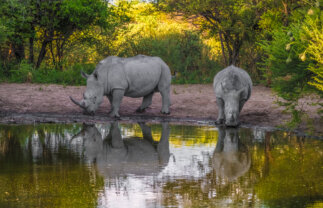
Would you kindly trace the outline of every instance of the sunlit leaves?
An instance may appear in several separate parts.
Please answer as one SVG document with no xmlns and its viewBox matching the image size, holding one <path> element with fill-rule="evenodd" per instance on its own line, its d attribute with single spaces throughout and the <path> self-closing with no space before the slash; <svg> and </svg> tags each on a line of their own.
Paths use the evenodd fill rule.
<svg viewBox="0 0 323 208">
<path fill-rule="evenodd" d="M 307 17 L 302 29 L 303 29 L 303 42 L 308 42 L 309 44 L 307 48 L 299 56 L 302 61 L 306 61 L 305 60 L 308 55 L 314 62 L 309 65 L 307 69 L 314 73 L 313 80 L 309 82 L 309 84 L 315 86 L 319 91 L 323 92 L 323 29 L 322 25 L 323 19 L 323 12 L 317 9 L 315 13 L 312 9 L 312 13 Z M 315 14 L 315 16 L 311 16 Z"/>
</svg>

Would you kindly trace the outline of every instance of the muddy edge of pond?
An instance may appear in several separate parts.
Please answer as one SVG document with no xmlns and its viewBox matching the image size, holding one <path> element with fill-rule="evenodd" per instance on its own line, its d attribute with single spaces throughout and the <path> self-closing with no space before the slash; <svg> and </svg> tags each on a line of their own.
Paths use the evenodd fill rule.
<svg viewBox="0 0 323 208">
<path fill-rule="evenodd" d="M 48 84 L 32 84 L 28 83 L 20 84 L 0 83 L 0 123 L 38 123 L 43 122 L 54 123 L 61 123 L 110 121 L 113 120 L 107 116 L 110 109 L 110 105 L 106 97 L 96 113 L 94 117 L 83 115 L 81 109 L 70 101 L 69 96 L 73 96 L 76 99 L 81 99 L 82 95 L 85 90 L 85 86 L 67 86 Z M 166 116 L 160 115 L 161 103 L 161 97 L 159 93 L 155 93 L 152 104 L 144 113 L 135 113 L 136 109 L 142 103 L 142 98 L 132 98 L 124 97 L 120 109 L 121 121 L 132 120 L 144 120 L 149 122 L 165 120 L 172 122 L 214 125 L 218 112 L 216 101 L 212 84 L 197 84 L 193 85 L 171 85 L 171 98 L 172 104 L 170 108 L 171 114 Z M 242 126 L 271 128 L 282 125 L 290 119 L 290 115 L 284 113 L 284 108 L 274 103 L 277 99 L 270 88 L 262 86 L 253 86 L 251 97 L 244 106 L 240 115 L 240 119 Z M 323 121 L 317 113 L 318 105 L 314 106 L 310 103 L 323 103 L 323 99 L 318 98 L 314 96 L 309 96 L 300 100 L 303 109 L 307 114 L 312 123 L 310 129 L 305 122 L 297 129 L 300 132 L 307 132 L 310 130 L 317 135 L 323 136 Z"/>
<path fill-rule="evenodd" d="M 51 123 L 60 124 L 83 123 L 87 124 L 104 123 L 108 122 L 117 121 L 124 123 L 137 123 L 142 122 L 155 124 L 154 123 L 168 122 L 172 124 L 179 125 L 197 125 L 212 126 L 219 127 L 220 125 L 216 124 L 215 120 L 211 119 L 195 118 L 179 118 L 168 116 L 126 116 L 119 118 L 112 118 L 107 116 L 97 115 L 93 116 L 81 114 L 77 115 L 66 114 L 64 115 L 48 113 L 4 113 L 0 112 L 0 124 L 30 124 Z M 297 136 L 301 136 L 312 137 L 318 139 L 323 139 L 323 136 L 320 134 L 309 135 L 309 134 L 300 130 L 295 130 L 291 131 L 287 129 L 269 126 L 261 126 L 250 124 L 245 123 L 241 123 L 238 128 L 244 128 L 257 129 L 271 132 L 277 130 L 284 131 L 296 134 Z"/>
</svg>

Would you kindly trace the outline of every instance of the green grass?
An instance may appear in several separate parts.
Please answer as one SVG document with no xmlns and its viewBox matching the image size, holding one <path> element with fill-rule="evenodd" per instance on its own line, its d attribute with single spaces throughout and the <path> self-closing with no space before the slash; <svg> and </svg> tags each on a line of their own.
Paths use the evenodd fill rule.
<svg viewBox="0 0 323 208">
<path fill-rule="evenodd" d="M 81 76 L 80 72 L 83 71 L 87 73 L 91 73 L 95 68 L 95 64 L 77 64 L 63 70 L 61 70 L 50 68 L 43 68 L 35 69 L 30 65 L 24 62 L 23 62 L 18 65 L 13 66 L 9 70 L 5 71 L 6 70 L 0 68 L 0 82 L 21 83 L 29 82 L 32 83 L 61 84 L 65 86 L 68 85 L 85 85 L 86 83 L 85 79 Z"/>
<path fill-rule="evenodd" d="M 85 79 L 81 75 L 81 70 L 87 73 L 91 73 L 95 68 L 95 64 L 76 64 L 69 67 L 63 70 L 53 69 L 55 68 L 43 67 L 38 69 L 34 69 L 31 65 L 24 61 L 19 64 L 13 65 L 8 69 L 0 68 L 0 82 L 19 83 L 24 83 L 28 82 L 31 83 L 54 84 L 61 84 L 65 86 L 70 85 L 85 85 L 86 83 Z M 177 74 L 172 80 L 172 84 L 201 84 L 212 83 L 214 76 L 220 69 L 219 65 L 218 67 L 214 67 L 208 71 L 204 70 L 188 70 Z"/>
</svg>

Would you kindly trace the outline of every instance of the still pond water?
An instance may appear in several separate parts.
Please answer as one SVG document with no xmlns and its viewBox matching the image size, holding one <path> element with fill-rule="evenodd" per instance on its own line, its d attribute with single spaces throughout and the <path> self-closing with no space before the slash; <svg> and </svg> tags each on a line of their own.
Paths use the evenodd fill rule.
<svg viewBox="0 0 323 208">
<path fill-rule="evenodd" d="M 150 207 L 323 207 L 323 140 L 296 136 L 285 132 L 269 132 L 259 129 L 228 129 L 211 126 L 196 126 L 174 125 L 166 123 L 154 124 L 132 124 L 113 122 L 115 123 L 90 125 L 74 124 L 8 125 L 0 125 L 0 207 Z"/>
</svg>

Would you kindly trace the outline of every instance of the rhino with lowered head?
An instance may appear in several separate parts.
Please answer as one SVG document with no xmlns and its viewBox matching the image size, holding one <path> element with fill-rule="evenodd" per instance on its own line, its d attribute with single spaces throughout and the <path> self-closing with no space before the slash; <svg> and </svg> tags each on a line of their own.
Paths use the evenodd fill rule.
<svg viewBox="0 0 323 208">
<path fill-rule="evenodd" d="M 83 100 L 77 101 L 71 97 L 70 98 L 74 103 L 84 109 L 86 113 L 93 114 L 102 102 L 104 95 L 108 97 L 111 105 L 111 110 L 109 115 L 112 117 L 120 117 L 118 112 L 123 96 L 132 97 L 134 98 L 143 97 L 142 105 L 137 109 L 137 112 L 142 112 L 151 105 L 154 92 L 160 92 L 162 97 L 162 106 L 161 113 L 169 115 L 171 74 L 170 70 L 166 63 L 160 58 L 141 55 L 137 56 L 128 58 L 123 58 L 112 56 L 110 56 L 99 62 L 92 74 L 88 75 L 83 72 L 80 74 L 87 79 L 87 85 L 85 93 L 83 95 Z"/>
<path fill-rule="evenodd" d="M 252 82 L 250 77 L 247 72 L 240 68 L 231 65 L 217 73 L 214 79 L 213 85 L 216 97 L 217 107 L 218 105 L 219 111 L 217 121 L 220 124 L 224 123 L 228 126 L 237 126 L 239 123 L 239 114 L 243 107 L 246 101 L 250 98 L 252 86 Z"/>
</svg>

